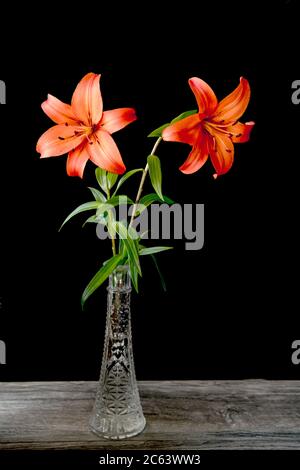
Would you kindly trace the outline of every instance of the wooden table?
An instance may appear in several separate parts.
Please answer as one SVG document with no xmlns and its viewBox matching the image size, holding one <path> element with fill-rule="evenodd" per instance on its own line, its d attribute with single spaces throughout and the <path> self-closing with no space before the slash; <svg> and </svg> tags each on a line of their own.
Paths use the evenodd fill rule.
<svg viewBox="0 0 300 470">
<path fill-rule="evenodd" d="M 96 386 L 96 382 L 52 382 L 0 383 L 0 450 L 53 450 L 64 449 L 97 450 L 107 449 L 130 450 L 173 450 L 188 449 L 192 450 L 221 449 L 300 449 L 300 382 L 289 381 L 244 380 L 246 381 L 175 381 L 143 382 L 139 383 L 142 402 L 147 422 L 147 426 L 143 434 L 130 439 L 121 441 L 109 441 L 98 438 L 88 429 L 88 420 L 94 399 Z"/>
</svg>

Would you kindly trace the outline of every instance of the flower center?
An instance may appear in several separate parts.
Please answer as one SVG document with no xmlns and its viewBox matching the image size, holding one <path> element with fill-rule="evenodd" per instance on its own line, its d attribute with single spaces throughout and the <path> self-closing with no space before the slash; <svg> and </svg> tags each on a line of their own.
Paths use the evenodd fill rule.
<svg viewBox="0 0 300 470">
<path fill-rule="evenodd" d="M 216 132 L 221 133 L 226 135 L 230 138 L 235 137 L 239 137 L 242 135 L 241 134 L 233 132 L 232 131 L 232 125 L 227 124 L 223 121 L 221 121 L 217 123 L 205 119 L 201 122 L 204 128 L 208 133 L 212 135 Z M 230 126 L 230 131 L 229 129 Z"/>
</svg>

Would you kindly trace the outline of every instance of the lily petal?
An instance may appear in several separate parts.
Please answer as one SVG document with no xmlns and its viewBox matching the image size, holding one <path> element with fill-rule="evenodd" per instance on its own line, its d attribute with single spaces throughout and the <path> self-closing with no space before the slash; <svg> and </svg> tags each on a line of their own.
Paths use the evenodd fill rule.
<svg viewBox="0 0 300 470">
<path fill-rule="evenodd" d="M 37 152 L 41 153 L 41 158 L 44 158 L 54 156 L 59 156 L 69 152 L 77 147 L 78 145 L 82 143 L 85 138 L 85 134 L 82 132 L 82 128 L 79 126 L 74 126 L 56 125 L 47 130 L 40 138 L 37 143 L 37 147 L 36 148 Z"/>
<path fill-rule="evenodd" d="M 208 138 L 208 148 L 212 163 L 216 171 L 215 178 L 219 175 L 227 173 L 230 169 L 233 163 L 234 159 L 234 147 L 232 142 L 230 138 L 226 134 L 215 132 L 214 135 Z"/>
<path fill-rule="evenodd" d="M 205 113 L 207 116 L 214 112 L 218 105 L 218 101 L 215 94 L 211 88 L 206 82 L 199 78 L 195 77 L 189 79 L 189 84 L 196 98 L 200 114 L 201 113 Z"/>
<path fill-rule="evenodd" d="M 83 143 L 69 153 L 67 161 L 67 174 L 70 176 L 78 176 L 82 179 L 85 166 L 90 157 L 87 147 L 88 143 Z"/>
<path fill-rule="evenodd" d="M 125 172 L 126 168 L 124 164 L 118 148 L 113 139 L 107 131 L 100 129 L 93 135 L 93 139 L 88 146 L 88 151 L 91 159 L 95 164 L 103 169 L 113 173 L 121 174 Z"/>
<path fill-rule="evenodd" d="M 111 134 L 123 128 L 129 124 L 137 119 L 134 108 L 120 108 L 118 109 L 110 110 L 103 112 L 103 116 L 101 121 L 101 125 L 104 130 Z"/>
<path fill-rule="evenodd" d="M 73 94 L 71 105 L 74 113 L 85 125 L 90 126 L 98 124 L 102 116 L 103 107 L 102 98 L 99 85 L 100 75 L 89 73 L 84 76 L 77 86 Z"/>
<path fill-rule="evenodd" d="M 198 114 L 194 114 L 172 124 L 163 130 L 162 136 L 164 141 L 172 141 L 186 143 L 190 145 L 196 144 L 201 126 L 201 120 Z"/>
<path fill-rule="evenodd" d="M 52 95 L 48 94 L 48 99 L 43 102 L 41 106 L 46 115 L 56 123 L 61 124 L 78 125 L 78 121 L 70 105 L 64 103 Z"/>
<path fill-rule="evenodd" d="M 253 121 L 249 121 L 251 122 L 246 122 L 245 124 L 238 122 L 234 125 L 228 127 L 228 131 L 232 134 L 232 141 L 235 143 L 243 143 L 248 141 L 250 137 L 251 132 L 255 124 Z"/>
<path fill-rule="evenodd" d="M 222 100 L 219 104 L 217 109 L 215 113 L 212 117 L 216 122 L 226 122 L 231 121 L 235 122 L 242 116 L 246 109 L 248 105 L 250 98 L 250 94 L 251 94 L 249 82 L 245 78 L 241 77 L 240 79 L 240 83 L 234 91 Z"/>
<path fill-rule="evenodd" d="M 187 174 L 191 174 L 197 171 L 206 163 L 208 156 L 208 148 L 207 137 L 203 134 L 201 139 L 199 139 L 197 143 L 193 146 L 193 148 L 184 164 L 179 168 L 183 173 Z"/>
</svg>

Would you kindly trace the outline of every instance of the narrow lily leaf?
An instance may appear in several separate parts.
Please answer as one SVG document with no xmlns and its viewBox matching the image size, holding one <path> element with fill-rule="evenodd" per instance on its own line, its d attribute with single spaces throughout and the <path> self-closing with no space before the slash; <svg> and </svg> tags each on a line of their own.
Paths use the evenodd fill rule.
<svg viewBox="0 0 300 470">
<path fill-rule="evenodd" d="M 139 240 L 140 238 L 137 232 L 133 226 L 129 226 L 128 228 L 128 232 L 131 239 L 137 241 Z M 137 251 L 138 249 L 138 244 L 137 246 Z M 137 243 L 139 242 L 135 242 Z"/>
<path fill-rule="evenodd" d="M 125 195 L 122 195 L 118 196 L 114 196 L 103 203 L 97 203 L 99 204 L 97 210 L 97 217 L 99 214 L 103 214 L 103 213 L 108 211 L 113 207 L 124 204 L 132 205 L 133 203 L 132 199 L 131 199 Z"/>
<path fill-rule="evenodd" d="M 158 264 L 156 258 L 154 254 L 152 254 L 151 257 L 158 273 L 160 278 L 160 280 L 162 287 L 165 292 L 167 291 L 166 284 L 163 276 Z"/>
<path fill-rule="evenodd" d="M 101 223 L 102 225 L 106 225 L 106 218 L 101 215 L 93 215 L 86 219 L 86 220 L 82 226 L 82 229 L 86 224 L 91 223 Z"/>
<path fill-rule="evenodd" d="M 128 256 L 128 261 L 132 283 L 136 292 L 138 293 L 138 281 L 139 273 L 137 268 L 133 260 L 129 257 Z M 129 225 L 128 230 L 129 235 L 134 242 L 135 243 L 137 252 L 139 252 L 139 236 L 134 227 L 130 226 Z"/>
<path fill-rule="evenodd" d="M 126 227 L 122 223 L 118 222 L 114 222 L 114 226 L 116 231 L 122 239 L 128 255 L 128 257 L 130 260 L 135 266 L 139 274 L 142 275 L 141 270 L 136 242 L 130 236 Z"/>
<path fill-rule="evenodd" d="M 107 201 L 106 200 L 105 196 L 97 189 L 92 187 L 89 187 L 89 188 L 93 195 L 96 201 L 103 202 Z"/>
<path fill-rule="evenodd" d="M 69 215 L 64 221 L 59 230 L 60 231 L 65 224 L 73 217 L 78 214 L 82 212 L 90 210 L 94 210 L 98 208 L 100 204 L 99 201 L 92 201 L 83 204 L 79 206 L 72 212 Z"/>
<path fill-rule="evenodd" d="M 172 247 L 161 246 L 157 246 L 155 247 L 143 248 L 139 251 L 139 255 L 142 256 L 146 255 L 150 255 L 164 251 L 166 251 L 174 248 Z"/>
<path fill-rule="evenodd" d="M 119 249 L 119 253 L 123 253 L 124 258 L 126 254 L 126 250 L 124 246 L 123 241 L 120 237 L 118 241 Z"/>
<path fill-rule="evenodd" d="M 169 125 L 177 122 L 189 116 L 197 113 L 197 110 L 192 110 L 181 113 L 179 116 L 178 116 L 174 118 L 171 122 L 172 123 L 167 123 L 159 127 L 153 131 L 147 136 L 150 137 L 154 137 L 159 138 L 157 137 L 162 137 L 162 133 L 164 129 L 168 127 Z"/>
<path fill-rule="evenodd" d="M 118 191 L 125 181 L 133 175 L 138 172 L 140 172 L 144 171 L 143 168 L 141 168 L 137 169 L 131 170 L 124 174 L 121 178 L 118 183 L 115 191 L 113 195 L 114 197 Z"/>
<path fill-rule="evenodd" d="M 107 173 L 107 181 L 108 189 L 110 190 L 115 184 L 117 180 L 119 175 L 114 173 L 108 172 Z"/>
<path fill-rule="evenodd" d="M 122 262 L 123 254 L 118 254 L 109 259 L 100 269 L 92 279 L 85 289 L 82 295 L 81 301 L 82 309 L 86 301 L 96 289 L 100 287 L 103 283 L 120 263 Z"/>
<path fill-rule="evenodd" d="M 139 204 L 143 205 L 147 207 L 153 203 L 156 202 L 166 203 L 170 205 L 174 204 L 174 201 L 171 199 L 165 196 L 163 196 L 163 200 L 155 193 L 150 193 L 150 194 L 143 196 L 140 200 Z"/>
<path fill-rule="evenodd" d="M 163 130 L 169 126 L 170 124 L 171 123 L 167 123 L 163 125 L 152 131 L 147 137 L 155 137 L 157 138 L 162 136 L 162 134 Z"/>
<path fill-rule="evenodd" d="M 132 283 L 136 292 L 138 293 L 138 276 L 139 274 L 136 266 L 130 257 L 128 257 L 128 261 L 130 273 L 130 278 L 131 276 Z"/>
<path fill-rule="evenodd" d="M 149 167 L 150 179 L 153 187 L 157 194 L 162 200 L 164 199 L 162 193 L 162 177 L 161 166 L 160 161 L 158 157 L 154 155 L 149 155 L 151 156 L 148 156 L 147 160 Z"/>
<path fill-rule="evenodd" d="M 103 214 L 108 212 L 109 209 L 111 209 L 112 205 L 109 206 L 107 203 L 102 203 L 101 205 L 100 203 L 97 209 L 96 215 L 97 217 L 99 216 L 103 216 Z"/>
<path fill-rule="evenodd" d="M 134 202 L 132 199 L 125 195 L 119 195 L 117 196 L 111 196 L 113 197 L 108 200 L 107 199 L 107 204 L 109 204 L 115 207 L 115 206 L 125 204 L 134 204 Z"/>
<path fill-rule="evenodd" d="M 182 113 L 178 116 L 174 118 L 171 122 L 171 124 L 175 123 L 187 117 L 197 113 L 197 110 L 195 109 L 193 110 L 187 111 Z"/>
<path fill-rule="evenodd" d="M 99 167 L 97 167 L 95 171 L 96 178 L 98 182 L 99 185 L 105 193 L 106 194 L 108 193 L 107 176 L 107 172 L 101 168 Z"/>
</svg>

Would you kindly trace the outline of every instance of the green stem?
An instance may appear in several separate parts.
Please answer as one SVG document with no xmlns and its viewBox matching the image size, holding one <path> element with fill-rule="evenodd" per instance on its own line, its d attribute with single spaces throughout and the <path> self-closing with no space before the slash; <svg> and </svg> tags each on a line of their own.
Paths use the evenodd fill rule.
<svg viewBox="0 0 300 470">
<path fill-rule="evenodd" d="M 142 194 L 143 188 L 147 174 L 149 170 L 149 168 L 148 163 L 147 163 L 143 171 L 140 183 L 135 201 L 132 212 L 132 214 L 129 226 L 129 228 L 132 224 L 136 214 L 138 205 Z M 163 137 L 159 137 L 155 143 L 155 144 L 150 154 L 150 155 L 154 155 L 158 146 L 160 143 Z"/>
<path fill-rule="evenodd" d="M 116 245 L 115 241 L 114 234 L 112 234 L 112 239 L 111 237 L 112 245 L 112 252 L 115 257 L 116 254 Z M 110 225 L 111 225 L 113 220 L 112 219 L 112 215 L 110 211 L 108 211 L 109 226 Z M 107 195 L 108 201 L 110 198 L 110 191 L 107 187 Z"/>
</svg>

